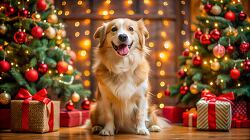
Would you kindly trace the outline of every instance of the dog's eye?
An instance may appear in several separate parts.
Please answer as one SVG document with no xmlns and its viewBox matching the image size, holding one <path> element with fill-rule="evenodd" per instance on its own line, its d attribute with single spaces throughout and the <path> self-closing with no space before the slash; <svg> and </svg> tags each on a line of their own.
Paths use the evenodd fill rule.
<svg viewBox="0 0 250 140">
<path fill-rule="evenodd" d="M 134 31 L 133 27 L 129 27 L 129 31 Z"/>
<path fill-rule="evenodd" d="M 117 27 L 113 27 L 111 30 L 113 31 L 111 32 L 116 32 L 118 30 Z"/>
</svg>

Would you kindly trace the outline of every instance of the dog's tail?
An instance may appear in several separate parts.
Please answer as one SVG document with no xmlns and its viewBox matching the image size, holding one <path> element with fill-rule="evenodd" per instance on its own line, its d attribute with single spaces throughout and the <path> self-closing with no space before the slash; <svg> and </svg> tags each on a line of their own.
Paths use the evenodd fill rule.
<svg viewBox="0 0 250 140">
<path fill-rule="evenodd" d="M 161 127 L 162 128 L 167 128 L 171 127 L 171 126 L 168 120 L 164 118 L 157 115 L 157 113 L 158 115 L 157 110 L 155 106 L 151 106 L 149 110 L 149 119 L 150 117 L 149 123 L 150 127 L 152 125 L 157 125 Z"/>
</svg>

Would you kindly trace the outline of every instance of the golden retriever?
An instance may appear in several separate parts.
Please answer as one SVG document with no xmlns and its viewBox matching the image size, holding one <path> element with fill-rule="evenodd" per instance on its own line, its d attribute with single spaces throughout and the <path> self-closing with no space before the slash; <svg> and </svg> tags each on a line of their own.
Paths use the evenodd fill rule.
<svg viewBox="0 0 250 140">
<path fill-rule="evenodd" d="M 143 20 L 135 21 L 128 19 L 114 19 L 98 28 L 94 34 L 94 38 L 99 40 L 99 44 L 95 51 L 95 62 L 93 68 L 97 83 L 98 88 L 96 94 L 96 103 L 92 104 L 90 111 L 90 117 L 93 133 L 98 133 L 101 135 L 108 136 L 113 135 L 119 131 L 123 132 L 134 133 L 141 135 L 149 135 L 149 131 L 154 132 L 158 132 L 163 127 L 168 124 L 160 117 L 156 116 L 155 111 L 149 104 L 150 90 L 148 79 L 150 68 L 148 61 L 145 59 L 149 51 L 145 44 L 145 40 L 150 36 L 144 24 Z"/>
</svg>

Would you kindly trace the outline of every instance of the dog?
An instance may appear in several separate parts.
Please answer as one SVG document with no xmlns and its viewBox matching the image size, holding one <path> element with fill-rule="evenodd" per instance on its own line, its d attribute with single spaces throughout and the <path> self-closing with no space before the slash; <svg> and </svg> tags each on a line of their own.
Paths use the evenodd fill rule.
<svg viewBox="0 0 250 140">
<path fill-rule="evenodd" d="M 144 24 L 143 19 L 136 21 L 124 18 L 119 18 L 103 24 L 102 26 L 98 28 L 94 34 L 94 39 L 99 39 L 99 43 L 94 54 L 94 59 L 93 72 L 97 81 L 96 102 L 90 106 L 90 120 L 92 127 L 92 132 L 107 136 L 113 135 L 118 132 L 133 133 L 141 135 L 149 135 L 149 132 L 159 132 L 164 127 L 168 126 L 168 123 L 162 118 L 157 116 L 154 108 L 150 105 L 150 94 L 149 77 L 150 67 L 146 57 L 149 53 L 149 49 L 145 44 L 145 40 L 149 37 L 149 33 Z"/>
</svg>

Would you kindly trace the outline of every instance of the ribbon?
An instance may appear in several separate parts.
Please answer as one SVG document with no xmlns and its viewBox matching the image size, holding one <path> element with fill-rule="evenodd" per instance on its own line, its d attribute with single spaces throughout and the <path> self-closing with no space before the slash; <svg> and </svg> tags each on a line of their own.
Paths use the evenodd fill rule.
<svg viewBox="0 0 250 140">
<path fill-rule="evenodd" d="M 234 94 L 233 92 L 229 92 L 225 94 L 223 94 L 221 95 L 217 97 L 217 96 L 211 93 L 202 93 L 201 98 L 202 99 L 208 102 L 208 126 L 210 130 L 215 130 L 216 128 L 216 116 L 215 107 L 216 101 L 226 101 L 232 103 L 232 100 L 234 100 Z"/>
<path fill-rule="evenodd" d="M 47 97 L 47 91 L 46 89 L 42 89 L 36 93 L 36 94 L 32 96 L 26 89 L 21 88 L 18 92 L 18 93 L 15 98 L 15 99 L 20 100 L 25 100 L 22 103 L 22 129 L 25 130 L 29 130 L 29 116 L 28 118 L 29 110 L 29 101 L 31 100 L 35 100 L 47 105 L 51 102 L 51 106 L 49 119 L 48 123 L 49 127 L 49 131 L 53 131 L 54 123 L 54 103 L 48 98 Z"/>
</svg>

